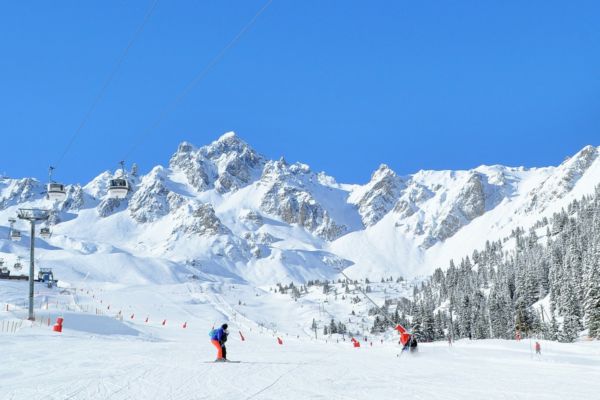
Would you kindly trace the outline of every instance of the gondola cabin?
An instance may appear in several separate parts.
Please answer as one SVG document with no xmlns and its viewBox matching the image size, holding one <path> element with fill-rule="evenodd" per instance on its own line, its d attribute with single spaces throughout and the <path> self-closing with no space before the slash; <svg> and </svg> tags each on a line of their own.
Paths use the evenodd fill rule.
<svg viewBox="0 0 600 400">
<path fill-rule="evenodd" d="M 109 185 L 107 190 L 109 197 L 119 199 L 126 198 L 129 193 L 129 187 L 128 183 L 126 179 L 113 179 L 109 181 Z"/>
<path fill-rule="evenodd" d="M 22 265 L 21 263 L 17 261 L 14 265 L 13 268 L 18 271 L 21 270 L 22 270 Z"/>
<path fill-rule="evenodd" d="M 56 183 L 52 182 L 54 183 L 48 183 L 47 186 L 47 198 L 52 201 L 58 202 L 62 201 L 66 198 L 66 194 L 65 187 L 62 183 Z"/>
<path fill-rule="evenodd" d="M 46 239 L 50 238 L 52 234 L 50 230 L 50 228 L 45 227 L 40 229 L 39 235 L 42 239 Z"/>
<path fill-rule="evenodd" d="M 49 282 L 54 280 L 53 274 L 51 268 L 40 268 L 39 272 L 38 273 L 38 281 L 43 282 Z"/>
<path fill-rule="evenodd" d="M 17 242 L 21 240 L 21 232 L 17 230 L 13 229 L 11 229 L 10 232 L 10 238 L 9 236 L 10 241 L 15 241 Z"/>
</svg>

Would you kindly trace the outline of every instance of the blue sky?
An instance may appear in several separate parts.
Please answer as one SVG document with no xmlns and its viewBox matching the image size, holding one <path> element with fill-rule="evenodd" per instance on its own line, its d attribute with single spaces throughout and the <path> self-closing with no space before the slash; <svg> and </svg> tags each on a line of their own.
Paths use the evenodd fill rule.
<svg viewBox="0 0 600 400">
<path fill-rule="evenodd" d="M 204 146 L 231 129 L 266 156 L 307 163 L 316 171 L 325 171 L 341 182 L 365 183 L 382 162 L 403 175 L 423 169 L 470 169 L 486 163 L 530 167 L 556 165 L 588 144 L 600 145 L 600 1 L 525 1 L 275 1 L 179 104 L 126 160 L 128 167 L 135 161 L 143 174 L 156 165 L 165 165 L 182 140 Z M 31 176 L 46 180 L 48 167 L 57 162 L 154 0 L 134 1 L 0 2 L 0 172 L 16 178 Z M 115 165 L 264 5 L 268 0 L 220 1 L 169 1 L 160 0 L 78 137 L 55 173 L 55 178 L 65 183 L 85 183 Z"/>
</svg>

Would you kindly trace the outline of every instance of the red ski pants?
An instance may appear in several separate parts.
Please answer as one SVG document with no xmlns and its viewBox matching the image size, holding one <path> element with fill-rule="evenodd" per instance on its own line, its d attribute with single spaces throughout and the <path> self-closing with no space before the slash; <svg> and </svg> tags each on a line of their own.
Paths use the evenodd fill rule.
<svg viewBox="0 0 600 400">
<path fill-rule="evenodd" d="M 217 357 L 218 359 L 223 358 L 222 353 L 222 348 L 220 342 L 217 340 L 211 340 L 212 344 L 216 347 L 217 347 L 218 351 L 218 355 Z"/>
</svg>

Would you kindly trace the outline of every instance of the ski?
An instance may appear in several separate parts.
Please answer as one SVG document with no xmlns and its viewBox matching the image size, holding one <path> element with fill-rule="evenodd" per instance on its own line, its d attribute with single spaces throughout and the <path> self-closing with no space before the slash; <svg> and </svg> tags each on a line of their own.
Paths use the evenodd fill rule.
<svg viewBox="0 0 600 400">
<path fill-rule="evenodd" d="M 218 363 L 222 364 L 233 363 L 241 363 L 241 361 L 229 361 L 225 362 L 209 361 L 205 361 L 205 363 Z"/>
</svg>

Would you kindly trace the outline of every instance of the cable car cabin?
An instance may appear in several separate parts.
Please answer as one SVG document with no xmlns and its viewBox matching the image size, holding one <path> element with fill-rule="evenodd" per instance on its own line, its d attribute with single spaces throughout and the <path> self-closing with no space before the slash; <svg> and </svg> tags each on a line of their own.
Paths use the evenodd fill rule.
<svg viewBox="0 0 600 400">
<path fill-rule="evenodd" d="M 121 199 L 127 197 L 129 191 L 129 187 L 128 183 L 126 179 L 113 179 L 109 181 L 109 185 L 107 190 L 109 197 L 114 198 Z"/>
<path fill-rule="evenodd" d="M 40 229 L 39 236 L 44 239 L 47 239 L 51 237 L 52 233 L 51 234 L 50 228 L 45 227 Z"/>
<path fill-rule="evenodd" d="M 47 197 L 49 200 L 58 202 L 62 201 L 66 198 L 66 194 L 65 187 L 63 184 L 57 183 L 48 183 L 47 186 Z"/>
<path fill-rule="evenodd" d="M 14 267 L 14 269 L 20 271 L 18 270 L 22 270 L 22 266 L 20 262 L 16 262 L 14 265 L 13 269 Z"/>
<path fill-rule="evenodd" d="M 50 282 L 54 280 L 53 274 L 51 268 L 40 268 L 38 274 L 38 281 L 43 282 Z"/>
<path fill-rule="evenodd" d="M 10 232 L 10 241 L 20 241 L 22 237 L 21 236 L 21 232 L 17 230 L 12 229 Z"/>
</svg>

